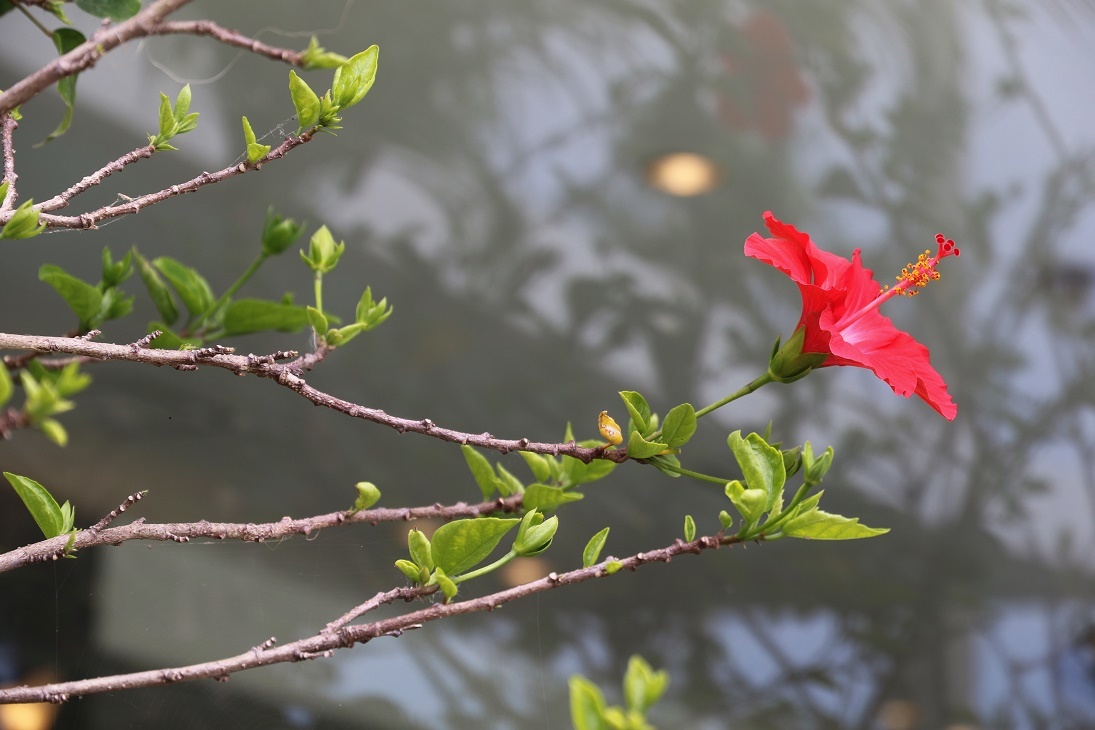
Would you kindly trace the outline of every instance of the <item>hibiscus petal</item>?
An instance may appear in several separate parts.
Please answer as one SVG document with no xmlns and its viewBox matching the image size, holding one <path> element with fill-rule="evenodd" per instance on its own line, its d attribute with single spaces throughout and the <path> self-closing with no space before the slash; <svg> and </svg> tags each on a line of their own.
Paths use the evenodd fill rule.
<svg viewBox="0 0 1095 730">
<path fill-rule="evenodd" d="M 929 349 L 906 333 L 897 329 L 890 319 L 875 310 L 862 317 L 852 325 L 839 329 L 834 327 L 831 311 L 822 313 L 819 322 L 820 327 L 830 333 L 829 347 L 833 357 L 824 364 L 850 364 L 870 369 L 890 386 L 896 394 L 906 397 L 916 394 L 949 421 L 957 416 L 957 408 L 947 391 L 946 383 L 930 363 Z"/>
</svg>

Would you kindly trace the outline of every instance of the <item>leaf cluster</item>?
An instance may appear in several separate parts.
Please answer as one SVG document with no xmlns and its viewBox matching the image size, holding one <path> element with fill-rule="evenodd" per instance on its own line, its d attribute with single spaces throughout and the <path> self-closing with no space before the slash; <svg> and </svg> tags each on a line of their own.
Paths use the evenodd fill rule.
<svg viewBox="0 0 1095 730">
<path fill-rule="evenodd" d="M 669 674 L 664 670 L 655 671 L 641 656 L 633 655 L 629 660 L 623 683 L 625 707 L 608 705 L 601 690 L 588 679 L 580 675 L 573 675 L 569 681 L 570 705 L 572 723 L 575 730 L 654 730 L 646 719 L 647 712 L 663 695 L 669 684 Z"/>
<path fill-rule="evenodd" d="M 444 595 L 447 603 L 457 595 L 458 584 L 497 569 L 518 557 L 530 557 L 544 552 L 550 545 L 559 525 L 556 515 L 546 519 L 542 512 L 531 510 L 521 518 L 482 517 L 457 520 L 439 527 L 430 538 L 415 528 L 408 533 L 408 547 L 410 558 L 397 560 L 394 564 L 412 583 L 426 587 L 437 586 Z M 501 541 L 516 526 L 518 531 L 508 552 L 496 561 L 479 569 L 474 568 L 489 557 Z"/>
</svg>

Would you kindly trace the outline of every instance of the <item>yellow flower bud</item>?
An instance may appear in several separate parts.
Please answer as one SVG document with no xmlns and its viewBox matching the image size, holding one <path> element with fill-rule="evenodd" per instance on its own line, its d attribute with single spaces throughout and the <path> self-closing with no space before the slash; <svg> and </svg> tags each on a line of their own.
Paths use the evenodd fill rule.
<svg viewBox="0 0 1095 730">
<path fill-rule="evenodd" d="M 598 422 L 598 428 L 600 433 L 607 441 L 609 445 L 618 445 L 622 443 L 623 438 L 621 430 L 618 424 L 608 415 L 607 411 L 603 411 L 599 413 Z"/>
</svg>

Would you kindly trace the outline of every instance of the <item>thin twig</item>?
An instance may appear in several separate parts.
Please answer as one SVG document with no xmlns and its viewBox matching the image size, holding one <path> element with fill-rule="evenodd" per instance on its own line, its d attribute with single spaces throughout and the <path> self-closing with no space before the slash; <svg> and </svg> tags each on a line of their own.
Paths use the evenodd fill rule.
<svg viewBox="0 0 1095 730">
<path fill-rule="evenodd" d="M 379 592 L 371 598 L 347 612 L 337 619 L 328 623 L 320 633 L 322 635 L 331 635 L 361 616 L 381 606 L 393 603 L 397 598 L 408 602 L 414 599 L 426 596 L 436 592 L 436 587 L 425 588 L 421 587 L 402 587 L 391 590 Z"/>
<path fill-rule="evenodd" d="M 62 208 L 68 205 L 74 197 L 94 186 L 100 184 L 110 175 L 137 161 L 151 157 L 156 151 L 152 145 L 146 145 L 130 152 L 109 163 L 95 172 L 87 176 L 61 193 L 35 206 L 41 213 Z"/>
<path fill-rule="evenodd" d="M 457 603 L 439 603 L 402 615 L 360 625 L 344 626 L 331 633 L 320 632 L 311 637 L 276 647 L 271 639 L 241 655 L 199 664 L 31 687 L 23 686 L 0 690 L 0 703 L 65 702 L 75 697 L 205 678 L 222 680 L 231 674 L 242 670 L 279 663 L 299 661 L 331 656 L 336 649 L 345 648 L 383 636 L 397 637 L 406 631 L 442 618 L 493 610 L 512 601 L 564 586 L 607 577 L 623 570 L 633 571 L 649 563 L 666 562 L 679 555 L 694 554 L 739 542 L 735 536 L 704 536 L 688 543 L 678 539 L 672 545 L 617 560 L 610 558 L 596 565 L 563 573 L 550 573 L 547 577 L 499 592 Z"/>
<path fill-rule="evenodd" d="M 148 493 L 148 490 L 142 490 L 131 495 L 116 508 L 106 515 L 94 525 L 87 529 L 90 532 L 95 533 L 106 529 L 111 523 L 115 519 L 140 500 Z"/>
<path fill-rule="evenodd" d="M 3 176 L 0 180 L 0 185 L 4 182 L 10 183 L 4 199 L 0 201 L 0 213 L 13 209 L 17 198 L 16 183 L 18 176 L 15 170 L 13 135 L 18 123 L 10 113 L 2 113 L 0 117 L 0 154 L 3 160 Z"/>
<path fill-rule="evenodd" d="M 104 54 L 130 40 L 147 36 L 152 28 L 170 14 L 191 0 L 156 0 L 143 10 L 120 24 L 100 27 L 89 40 L 50 62 L 5 90 L 0 97 L 0 115 L 8 112 L 27 101 L 61 79 L 81 72 L 93 66 Z"/>
<path fill-rule="evenodd" d="M 28 414 L 22 409 L 9 408 L 5 411 L 0 411 L 0 438 L 7 439 L 11 438 L 11 433 L 15 430 L 31 426 L 31 420 Z"/>
<path fill-rule="evenodd" d="M 150 28 L 149 35 L 185 34 L 209 36 L 225 44 L 244 49 L 263 56 L 299 67 L 303 66 L 302 52 L 268 45 L 230 29 L 225 28 L 209 20 L 199 20 L 195 21 L 161 21 Z"/>
<path fill-rule="evenodd" d="M 38 221 L 50 228 L 64 228 L 87 229 L 95 228 L 100 221 L 136 213 L 145 208 L 174 196 L 193 192 L 207 185 L 217 183 L 240 174 L 260 169 L 266 162 L 282 158 L 289 151 L 312 140 L 318 128 L 313 128 L 298 136 L 289 136 L 281 144 L 255 163 L 241 162 L 212 173 L 206 172 L 181 184 L 172 185 L 159 191 L 130 199 L 120 205 L 110 205 L 76 216 L 64 216 L 42 213 Z M 0 225 L 12 217 L 11 212 L 0 215 Z M 54 202 L 66 194 L 62 193 L 49 201 Z M 99 184 L 100 179 L 90 184 Z M 103 170 L 112 167 L 108 164 Z"/>
<path fill-rule="evenodd" d="M 76 339 L 0 333 L 0 348 L 85 356 L 101 360 L 121 360 L 193 370 L 201 366 L 216 366 L 240 375 L 252 374 L 273 380 L 297 393 L 313 403 L 351 416 L 389 427 L 401 433 L 412 432 L 430 436 L 444 441 L 494 450 L 504 454 L 513 451 L 525 451 L 556 456 L 567 455 L 587 463 L 596 458 L 620 463 L 628 458 L 625 450 L 611 450 L 603 446 L 588 448 L 571 441 L 564 443 L 532 442 L 528 438 L 512 439 L 499 439 L 486 432 L 474 434 L 441 427 L 428 418 L 413 420 L 389 415 L 385 411 L 356 404 L 336 397 L 308 385 L 301 376 L 301 372 L 309 369 L 326 355 L 327 350 L 320 350 L 287 363 L 272 363 L 270 356 L 240 355 L 231 354 L 230 348 L 204 348 L 196 350 L 168 350 L 138 349 L 125 345 L 91 342 Z"/>
<path fill-rule="evenodd" d="M 300 535 L 306 536 L 320 530 L 341 525 L 435 519 L 451 520 L 464 517 L 474 517 L 495 512 L 514 512 L 523 504 L 520 495 L 474 504 L 460 502 L 450 505 L 435 505 L 412 508 L 377 508 L 355 512 L 342 511 L 293 520 L 287 517 L 273 523 L 213 523 L 209 522 L 148 524 L 140 520 L 128 525 L 104 528 L 102 520 L 90 529 L 78 531 L 72 547 L 78 550 L 105 545 L 116 546 L 128 541 L 137 540 L 184 543 L 196 538 L 208 538 L 218 540 L 235 540 L 260 543 Z M 0 573 L 35 563 L 57 560 L 65 554 L 68 535 L 62 535 L 0 554 Z M 139 497 L 133 496 L 116 511 L 120 512 Z"/>
</svg>

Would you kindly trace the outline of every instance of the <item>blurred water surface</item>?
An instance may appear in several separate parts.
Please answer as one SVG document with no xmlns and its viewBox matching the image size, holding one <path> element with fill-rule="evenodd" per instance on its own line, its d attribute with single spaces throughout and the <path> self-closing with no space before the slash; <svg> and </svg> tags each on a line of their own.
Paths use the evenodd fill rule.
<svg viewBox="0 0 1095 730">
<path fill-rule="evenodd" d="M 800 302 L 791 282 L 741 253 L 768 208 L 843 256 L 858 248 L 883 282 L 945 231 L 963 248 L 921 298 L 892 302 L 886 313 L 928 346 L 960 409 L 949 424 L 919 400 L 903 401 L 865 370 L 827 369 L 789 387 L 773 386 L 718 413 L 688 448 L 687 465 L 701 472 L 729 473 L 726 431 L 774 428 L 787 442 L 835 446 L 837 461 L 825 484 L 830 508 L 894 530 L 866 544 L 780 542 L 711 554 L 543 595 L 486 616 L 467 616 L 312 662 L 236 674 L 228 684 L 202 683 L 93 697 L 62 707 L 58 727 L 567 728 L 566 676 L 580 671 L 608 689 L 611 702 L 630 653 L 670 670 L 674 684 L 650 717 L 661 728 L 1078 728 L 1095 726 L 1095 387 L 1095 230 L 1095 130 L 1090 89 L 1095 81 L 1095 9 L 1070 0 L 606 2 L 537 0 L 449 3 L 195 1 L 178 17 L 207 17 L 272 43 L 301 48 L 313 32 L 327 48 L 350 54 L 376 42 L 382 48 L 377 84 L 335 138 L 322 138 L 260 171 L 94 230 L 5 243 L 0 278 L 0 331 L 53 335 L 73 326 L 62 303 L 35 275 L 44 262 L 95 278 L 102 246 L 171 255 L 199 268 L 222 290 L 254 256 L 266 207 L 331 228 L 349 249 L 329 283 L 328 308 L 349 313 L 366 283 L 396 306 L 390 322 L 334 354 L 308 381 L 349 400 L 468 431 L 557 441 L 569 420 L 587 438 L 601 409 L 622 413 L 616 391 L 640 389 L 662 413 L 677 402 L 710 403 L 761 373 L 774 338 L 794 328 Z M 345 508 L 359 479 L 378 483 L 389 506 L 477 498 L 457 448 L 341 417 L 259 380 L 116 364 L 90 368 L 96 382 L 65 420 L 73 440 L 63 453 L 31 431 L 0 445 L 3 469 L 34 477 L 78 505 L 78 522 L 90 523 L 134 490 L 150 489 L 138 512 L 151 521 L 266 521 Z M 4 575 L 0 595 L 0 682 L 38 672 L 71 678 L 202 661 L 308 635 L 364 598 L 403 580 L 393 568 L 407 525 L 341 529 L 276 545 L 126 545 Z M 97 205 L 229 165 L 240 151 L 239 115 L 272 140 L 295 129 L 282 66 L 204 40 L 166 36 L 116 50 L 80 78 L 75 126 L 65 137 L 35 149 L 63 112 L 51 93 L 26 105 L 17 139 L 21 195 L 41 199 L 143 142 L 156 123 L 157 96 L 190 81 L 201 124 L 169 153 L 126 170 L 80 204 Z M 558 539 L 537 570 L 573 568 L 589 535 L 610 524 L 615 555 L 671 543 L 688 513 L 709 533 L 725 500 L 717 488 L 623 467 L 563 512 Z M 648 184 L 648 165 L 676 151 L 703 155 L 719 172 L 717 187 L 697 197 L 671 197 Z M 48 61 L 53 48 L 14 12 L 0 21 L 0 88 Z M 264 267 L 250 293 L 309 299 L 309 275 L 292 253 Z M 0 493 L 4 547 L 35 540 L 34 528 L 10 493 Z M 136 314 L 104 332 L 107 341 L 133 341 L 155 315 L 141 292 Z M 238 341 L 243 352 L 308 347 L 303 334 Z M 328 71 L 305 75 L 325 89 Z M 513 454 L 502 463 L 525 476 Z"/>
</svg>

